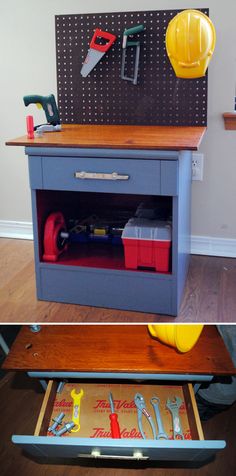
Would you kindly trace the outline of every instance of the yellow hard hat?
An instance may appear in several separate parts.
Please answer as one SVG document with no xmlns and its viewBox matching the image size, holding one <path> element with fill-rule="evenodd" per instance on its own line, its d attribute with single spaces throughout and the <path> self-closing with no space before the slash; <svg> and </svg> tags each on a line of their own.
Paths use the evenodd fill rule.
<svg viewBox="0 0 236 476">
<path fill-rule="evenodd" d="M 194 346 L 197 342 L 199 338 L 204 326 L 201 324 L 185 324 L 187 325 L 179 324 L 149 324 L 148 327 L 150 334 L 155 338 L 157 338 L 164 343 L 175 348 L 180 352 L 184 353 L 190 351 Z"/>
<path fill-rule="evenodd" d="M 166 47 L 169 58 L 177 77 L 184 78 L 198 78 L 204 76 L 213 53 L 215 46 L 216 37 L 214 25 L 210 19 L 203 13 L 197 10 L 185 10 L 176 15 L 170 22 L 168 25 L 166 33 Z"/>
</svg>

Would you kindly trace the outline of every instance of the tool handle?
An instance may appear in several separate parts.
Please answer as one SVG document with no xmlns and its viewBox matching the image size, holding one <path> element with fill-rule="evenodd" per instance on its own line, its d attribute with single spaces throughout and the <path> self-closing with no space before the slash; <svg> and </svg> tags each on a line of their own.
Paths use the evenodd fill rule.
<svg viewBox="0 0 236 476">
<path fill-rule="evenodd" d="M 144 30 L 144 25 L 138 25 L 129 29 L 125 29 L 123 34 L 126 36 L 132 35 L 140 32 Z"/>
<path fill-rule="evenodd" d="M 43 100 L 46 97 L 44 97 L 40 95 L 26 95 L 28 96 L 24 96 L 23 99 L 25 106 L 27 106 L 32 103 L 35 104 L 41 104 Z"/>
<path fill-rule="evenodd" d="M 159 409 L 158 410 L 157 406 L 154 406 L 155 414 L 158 427 L 159 433 L 164 433 L 164 429 L 162 420 Z"/>
<path fill-rule="evenodd" d="M 117 38 L 116 35 L 112 34 L 108 32 L 105 32 L 97 28 L 95 31 L 90 44 L 90 47 L 97 50 L 101 52 L 107 52 Z M 105 44 L 100 44 L 96 43 L 97 38 L 102 38 L 109 41 Z"/>
<path fill-rule="evenodd" d="M 109 416 L 110 420 L 110 424 L 111 430 L 112 438 L 121 438 L 120 429 L 118 421 L 118 418 L 116 413 L 111 413 Z"/>
<path fill-rule="evenodd" d="M 26 117 L 27 131 L 27 136 L 29 139 L 33 139 L 34 137 L 34 125 L 33 116 L 29 115 Z"/>
<path fill-rule="evenodd" d="M 32 103 L 35 104 L 39 104 L 43 107 L 48 123 L 54 125 L 60 124 L 59 112 L 58 111 L 54 95 L 52 94 L 51 94 L 47 96 L 33 95 L 28 95 L 23 97 L 23 99 L 25 106 L 27 106 Z"/>
<path fill-rule="evenodd" d="M 173 414 L 173 427 L 174 439 L 184 439 L 184 436 L 181 424 L 180 417 L 179 415 L 175 414 Z"/>
</svg>

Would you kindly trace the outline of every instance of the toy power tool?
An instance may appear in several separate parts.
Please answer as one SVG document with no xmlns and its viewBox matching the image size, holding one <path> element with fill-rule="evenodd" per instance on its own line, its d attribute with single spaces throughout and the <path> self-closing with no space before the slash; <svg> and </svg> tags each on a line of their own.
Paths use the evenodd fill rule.
<svg viewBox="0 0 236 476">
<path fill-rule="evenodd" d="M 52 94 L 47 96 L 33 95 L 28 95 L 23 97 L 24 104 L 27 106 L 30 104 L 36 104 L 38 108 L 43 108 L 46 114 L 47 124 L 38 125 L 34 127 L 34 130 L 41 132 L 48 131 L 56 131 L 61 130 L 59 114 L 54 95 Z"/>
</svg>

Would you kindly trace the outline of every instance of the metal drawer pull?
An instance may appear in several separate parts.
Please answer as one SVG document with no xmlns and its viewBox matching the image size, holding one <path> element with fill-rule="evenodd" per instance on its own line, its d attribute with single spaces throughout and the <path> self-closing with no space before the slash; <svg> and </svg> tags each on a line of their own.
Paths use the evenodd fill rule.
<svg viewBox="0 0 236 476">
<path fill-rule="evenodd" d="M 142 452 L 138 451 L 134 451 L 134 452 L 132 456 L 128 456 L 122 455 L 121 456 L 117 455 L 109 455 L 101 454 L 100 450 L 96 449 L 95 449 L 91 451 L 91 454 L 78 454 L 78 457 L 86 458 L 105 459 L 132 460 L 148 460 L 149 458 L 149 456 L 143 456 Z"/>
<path fill-rule="evenodd" d="M 119 174 L 117 172 L 107 173 L 92 172 L 78 171 L 79 172 L 75 172 L 75 178 L 80 179 L 87 179 L 106 180 L 127 180 L 129 179 L 129 175 Z"/>
</svg>

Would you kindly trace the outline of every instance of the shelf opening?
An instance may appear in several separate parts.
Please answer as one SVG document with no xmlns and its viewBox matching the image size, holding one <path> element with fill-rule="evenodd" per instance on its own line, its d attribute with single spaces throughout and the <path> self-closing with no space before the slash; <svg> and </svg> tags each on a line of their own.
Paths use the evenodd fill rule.
<svg viewBox="0 0 236 476">
<path fill-rule="evenodd" d="M 38 228 L 39 256 L 40 261 L 71 266 L 79 266 L 125 270 L 171 273 L 172 263 L 171 231 L 172 225 L 172 197 L 103 193 L 36 190 Z M 155 238 L 157 227 L 161 232 L 161 238 Z M 170 238 L 164 238 L 168 231 Z"/>
</svg>

